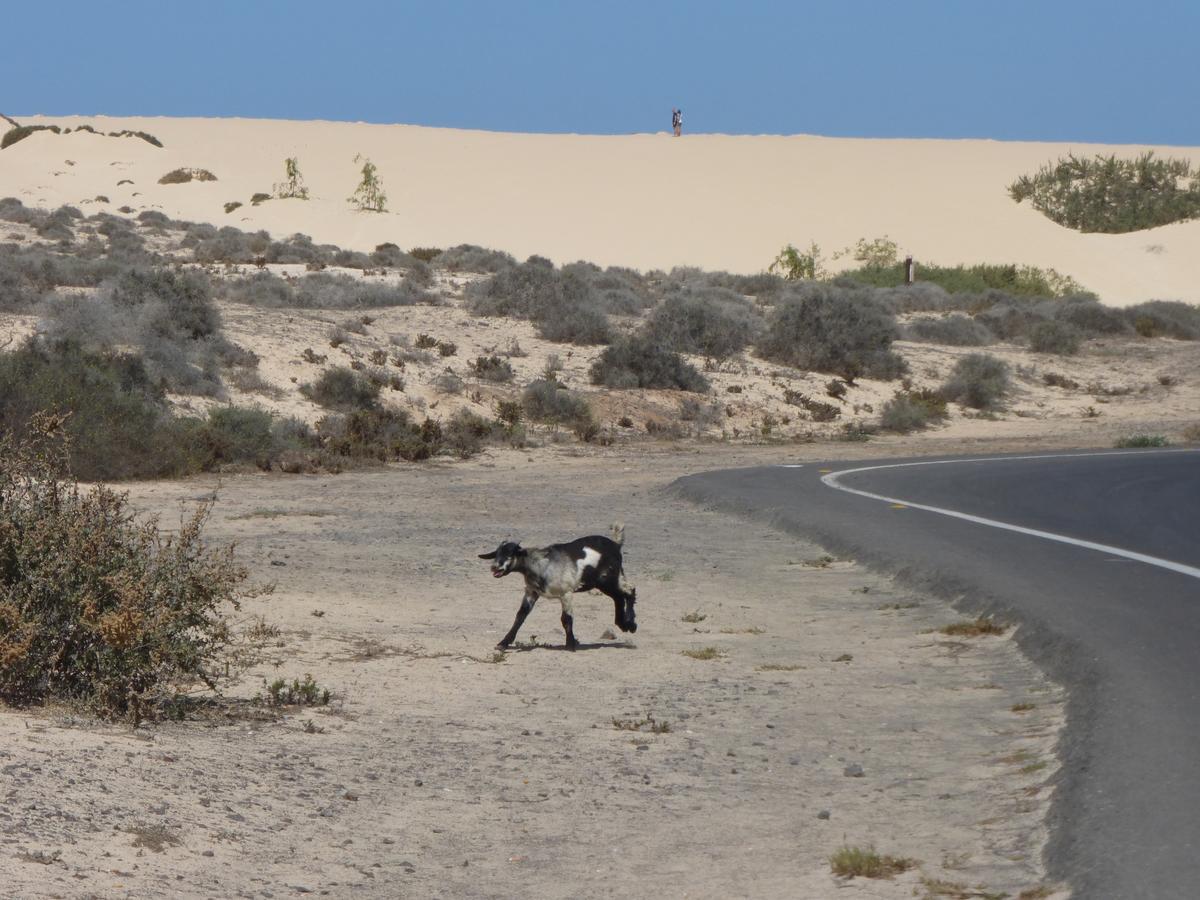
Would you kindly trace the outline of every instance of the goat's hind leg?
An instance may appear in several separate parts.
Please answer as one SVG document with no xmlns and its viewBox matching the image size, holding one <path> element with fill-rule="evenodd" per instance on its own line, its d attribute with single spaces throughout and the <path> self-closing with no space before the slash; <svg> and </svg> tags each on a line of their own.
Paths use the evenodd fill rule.
<svg viewBox="0 0 1200 900">
<path fill-rule="evenodd" d="M 507 634 L 495 647 L 499 650 L 506 650 L 516 638 L 517 633 L 538 599 L 538 595 L 527 591 L 518 610 L 514 623 Z"/>
</svg>

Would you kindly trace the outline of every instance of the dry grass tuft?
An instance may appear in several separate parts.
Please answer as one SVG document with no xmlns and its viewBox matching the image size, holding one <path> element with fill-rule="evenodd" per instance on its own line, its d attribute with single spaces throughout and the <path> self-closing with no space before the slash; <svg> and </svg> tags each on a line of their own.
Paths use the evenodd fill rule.
<svg viewBox="0 0 1200 900">
<path fill-rule="evenodd" d="M 989 618 L 985 617 L 980 617 L 974 620 L 967 620 L 950 624 L 940 628 L 939 632 L 950 636 L 967 637 L 996 636 L 1002 635 L 1007 631 L 1007 626 L 999 625 Z"/>
<path fill-rule="evenodd" d="M 856 847 L 843 846 L 830 857 L 830 866 L 834 875 L 847 878 L 861 877 L 872 878 L 889 878 L 909 870 L 917 863 L 911 859 L 877 854 L 873 848 L 864 849 Z"/>
</svg>

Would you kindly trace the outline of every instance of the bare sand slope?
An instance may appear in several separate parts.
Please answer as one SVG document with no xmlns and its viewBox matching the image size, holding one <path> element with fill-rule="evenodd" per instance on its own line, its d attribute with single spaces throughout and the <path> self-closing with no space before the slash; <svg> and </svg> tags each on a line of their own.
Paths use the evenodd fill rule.
<svg viewBox="0 0 1200 900">
<path fill-rule="evenodd" d="M 675 476 L 701 468 L 786 458 L 795 450 L 713 450 L 703 454 L 527 454 L 508 451 L 460 465 L 431 464 L 332 477 L 243 476 L 130 486 L 136 506 L 163 513 L 163 525 L 216 490 L 211 537 L 236 540 L 256 579 L 278 581 L 275 595 L 250 602 L 243 613 L 282 631 L 238 692 L 251 697 L 268 678 L 312 676 L 336 694 L 330 708 L 292 710 L 280 722 L 112 728 L 43 711 L 0 715 L 0 881 L 9 897 L 515 897 L 872 898 L 1012 896 L 1043 883 L 1040 855 L 1063 698 L 1004 638 L 952 639 L 933 630 L 959 617 L 945 607 L 770 528 L 694 507 L 660 490 Z M 548 603 L 535 608 L 515 649 L 496 662 L 491 647 L 510 625 L 521 591 L 512 578 L 494 581 L 476 555 L 509 534 L 537 544 L 605 529 L 615 517 L 627 521 L 627 572 L 639 588 L 639 632 L 610 639 L 612 607 L 607 598 L 580 596 L 575 607 L 581 651 L 563 653 L 558 608 Z M 836 879 L 827 860 L 843 843 L 920 861 L 894 879 Z M 715 659 L 682 654 L 714 647 Z"/>
<path fill-rule="evenodd" d="M 1150 149 L 1200 162 L 1200 149 L 981 141 L 846 139 L 803 136 L 650 135 L 609 136 L 512 134 L 355 123 L 223 119 L 97 118 L 18 117 L 23 124 L 93 125 L 101 131 L 145 130 L 162 140 L 162 150 L 136 138 L 37 133 L 0 153 L 0 192 L 39 205 L 90 204 L 83 209 L 159 209 L 174 217 L 288 234 L 302 231 L 317 240 L 366 251 L 387 240 L 405 247 L 474 243 L 509 251 L 520 258 L 537 252 L 561 263 L 581 259 L 645 269 L 690 265 L 741 272 L 762 271 L 784 244 L 817 242 L 827 254 L 886 233 L 920 261 L 1017 263 L 1051 267 L 1077 279 L 1107 302 L 1122 305 L 1150 299 L 1200 300 L 1200 221 L 1125 235 L 1083 235 L 1063 228 L 1006 196 L 1009 183 L 1068 153 L 1132 155 Z M 390 201 L 385 214 L 358 214 L 345 202 L 358 183 L 357 153 L 375 162 Z M 286 157 L 297 157 L 313 198 L 249 205 L 249 198 L 283 180 Z M 213 171 L 217 182 L 159 186 L 160 176 L 182 166 Z M 223 210 L 230 200 L 246 204 L 229 215 Z"/>
</svg>

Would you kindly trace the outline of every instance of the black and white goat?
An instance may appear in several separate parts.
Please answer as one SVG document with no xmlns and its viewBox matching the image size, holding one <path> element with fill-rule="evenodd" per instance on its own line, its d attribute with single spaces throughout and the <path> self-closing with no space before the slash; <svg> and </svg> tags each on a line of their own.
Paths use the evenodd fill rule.
<svg viewBox="0 0 1200 900">
<path fill-rule="evenodd" d="M 562 606 L 561 622 L 565 631 L 567 649 L 574 650 L 579 646 L 573 631 L 572 593 L 596 589 L 613 599 L 615 606 L 615 624 L 624 632 L 636 632 L 635 608 L 636 589 L 624 579 L 622 549 L 625 529 L 620 524 L 612 526 L 611 537 L 595 535 L 543 548 L 527 549 L 514 542 L 505 541 L 493 552 L 478 555 L 481 559 L 492 560 L 491 571 L 497 579 L 516 571 L 524 575 L 525 582 L 524 596 L 512 627 L 496 647 L 502 650 L 510 646 L 537 600 L 543 596 L 559 599 Z"/>
</svg>

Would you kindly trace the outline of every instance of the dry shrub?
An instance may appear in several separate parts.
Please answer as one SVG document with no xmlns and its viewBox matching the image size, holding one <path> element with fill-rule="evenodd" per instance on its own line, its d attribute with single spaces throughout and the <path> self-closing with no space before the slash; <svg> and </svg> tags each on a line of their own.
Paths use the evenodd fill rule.
<svg viewBox="0 0 1200 900">
<path fill-rule="evenodd" d="M 777 305 L 768 322 L 767 330 L 757 346 L 762 358 L 803 369 L 839 375 L 850 383 L 860 376 L 889 380 L 899 377 L 908 369 L 905 363 L 890 347 L 899 332 L 894 317 L 868 290 L 824 284 L 798 286 Z"/>
<path fill-rule="evenodd" d="M 226 676 L 226 651 L 234 636 L 225 613 L 251 592 L 242 589 L 247 573 L 233 558 L 233 548 L 209 549 L 201 535 L 212 505 L 202 505 L 174 536 L 161 537 L 155 520 L 135 521 L 125 496 L 100 485 L 84 493 L 74 479 L 67 477 L 68 451 L 61 417 L 37 416 L 23 441 L 0 436 L 0 700 L 19 706 L 54 700 L 80 703 L 105 716 L 127 715 L 136 720 L 163 711 L 178 694 L 201 682 L 214 690 Z"/>
<path fill-rule="evenodd" d="M 941 395 L 948 401 L 958 402 L 965 406 L 987 411 L 999 408 L 1010 387 L 1009 367 L 1005 362 L 989 354 L 974 353 L 960 359 L 956 364 L 949 379 L 940 390 Z"/>
</svg>

